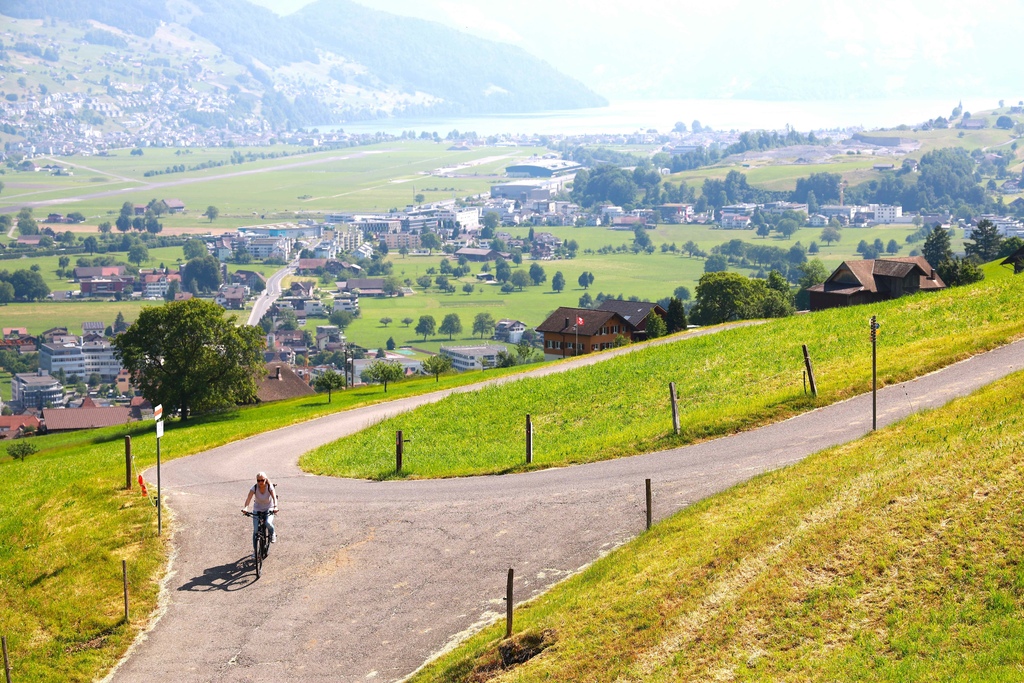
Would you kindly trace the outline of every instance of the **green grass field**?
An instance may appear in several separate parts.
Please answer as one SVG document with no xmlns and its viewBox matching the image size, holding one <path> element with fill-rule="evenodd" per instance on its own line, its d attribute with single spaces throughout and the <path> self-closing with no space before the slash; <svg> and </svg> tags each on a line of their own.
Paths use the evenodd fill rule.
<svg viewBox="0 0 1024 683">
<path fill-rule="evenodd" d="M 394 476 L 389 454 L 396 428 L 413 431 L 420 435 L 403 477 L 443 477 L 488 474 L 529 469 L 521 460 L 522 414 L 531 414 L 536 430 L 533 468 L 551 467 L 649 452 L 756 426 L 855 395 L 870 388 L 870 346 L 867 342 L 867 317 L 876 314 L 883 325 L 879 345 L 878 381 L 883 385 L 912 378 L 1024 335 L 1024 280 L 1016 277 L 988 280 L 969 287 L 913 296 L 874 305 L 834 309 L 645 349 L 613 362 L 577 369 L 555 377 L 532 379 L 457 396 L 394 418 L 306 454 L 299 463 L 311 473 L 382 479 Z M 801 343 L 809 346 L 818 380 L 818 399 L 803 394 Z M 676 382 L 680 398 L 681 437 L 672 434 L 667 385 Z"/>
<path fill-rule="evenodd" d="M 688 681 L 692 680 L 809 681 L 1019 680 L 1024 674 L 1024 553 L 1020 541 L 1024 526 L 1022 381 L 1019 373 L 941 409 L 914 416 L 859 441 L 815 454 L 795 465 L 759 477 L 689 507 L 516 611 L 516 642 L 537 641 L 543 633 L 551 646 L 530 662 L 501 671 L 497 649 L 504 636 L 504 623 L 483 630 L 412 678 L 415 683 L 484 681 Z"/>
</svg>

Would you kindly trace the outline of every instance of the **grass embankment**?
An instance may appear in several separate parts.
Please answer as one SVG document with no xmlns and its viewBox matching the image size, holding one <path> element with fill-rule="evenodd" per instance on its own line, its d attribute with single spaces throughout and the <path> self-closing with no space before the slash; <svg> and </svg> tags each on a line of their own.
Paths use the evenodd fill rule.
<svg viewBox="0 0 1024 683">
<path fill-rule="evenodd" d="M 136 487 L 124 492 L 123 435 L 132 433 L 135 462 L 139 471 L 155 463 L 155 437 L 152 422 L 132 426 L 43 436 L 31 440 L 41 451 L 22 462 L 13 461 L 0 449 L 0 584 L 0 634 L 7 637 L 12 659 L 12 676 L 15 681 L 90 681 L 100 676 L 114 664 L 148 620 L 156 605 L 159 581 L 167 561 L 167 537 L 157 539 L 155 509 Z M 386 395 L 379 386 L 334 393 L 331 405 L 323 395 L 260 406 L 193 420 L 186 425 L 169 420 L 161 454 L 166 461 L 266 431 L 352 407 L 481 380 L 480 373 L 442 378 L 437 384 L 432 377 L 390 385 Z M 132 619 L 127 626 L 122 619 L 121 559 L 128 560 Z"/>
<path fill-rule="evenodd" d="M 531 661 L 493 680 L 541 681 L 794 680 L 1020 680 L 1024 672 L 1024 551 L 1019 540 L 1024 530 L 1024 430 L 1022 374 L 1017 374 L 938 410 L 914 416 L 857 442 L 820 452 L 791 467 L 767 474 L 689 507 L 515 612 L 516 632 L 553 632 L 554 645 Z M 414 681 L 482 681 L 471 673 L 480 662 L 493 661 L 504 623 L 484 630 L 416 676 Z"/>
<path fill-rule="evenodd" d="M 405 477 L 447 477 L 524 470 L 523 414 L 531 414 L 534 426 L 534 469 L 593 461 L 663 449 L 777 420 L 869 390 L 871 378 L 867 317 L 876 313 L 882 326 L 879 338 L 879 382 L 883 385 L 909 379 L 1024 335 L 1024 279 L 1007 278 L 942 292 L 915 296 L 879 304 L 820 312 L 646 349 L 613 362 L 578 369 L 556 377 L 532 379 L 452 397 L 382 423 L 305 455 L 299 464 L 314 473 L 381 479 L 393 476 L 393 434 L 398 428 L 417 436 L 402 465 Z M 819 399 L 813 400 L 803 392 L 801 343 L 808 344 L 818 380 Z M 667 385 L 676 382 L 680 397 L 681 436 L 672 434 Z"/>
</svg>

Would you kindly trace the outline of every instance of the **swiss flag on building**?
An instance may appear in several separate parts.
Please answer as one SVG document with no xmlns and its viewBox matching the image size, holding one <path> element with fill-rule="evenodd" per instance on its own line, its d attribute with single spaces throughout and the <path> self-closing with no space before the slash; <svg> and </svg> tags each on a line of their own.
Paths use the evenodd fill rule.
<svg viewBox="0 0 1024 683">
<path fill-rule="evenodd" d="M 577 326 L 582 326 L 584 323 L 583 317 L 577 316 L 576 321 Z"/>
</svg>

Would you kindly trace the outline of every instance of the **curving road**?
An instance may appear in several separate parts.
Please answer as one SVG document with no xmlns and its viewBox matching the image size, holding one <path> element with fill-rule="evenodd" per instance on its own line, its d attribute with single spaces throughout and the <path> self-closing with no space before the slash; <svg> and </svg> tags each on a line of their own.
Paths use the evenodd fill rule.
<svg viewBox="0 0 1024 683">
<path fill-rule="evenodd" d="M 297 261 L 288 266 L 275 272 L 267 281 L 265 289 L 255 301 L 249 317 L 247 321 L 248 325 L 258 325 L 260 321 L 270 307 L 281 296 L 281 282 L 287 276 L 295 272 L 297 265 Z"/>
<path fill-rule="evenodd" d="M 653 479 L 656 518 L 663 518 L 696 501 L 767 470 L 785 466 L 826 447 L 856 439 L 871 430 L 870 395 L 864 395 L 762 428 L 683 448 L 586 465 L 507 476 L 440 480 L 373 482 L 316 477 L 302 473 L 295 463 L 302 452 L 449 393 L 443 392 L 342 413 L 267 433 L 167 464 L 162 473 L 168 504 L 175 514 L 175 552 L 160 621 L 110 677 L 114 681 L 158 681 L 172 672 L 178 681 L 391 681 L 403 678 L 464 633 L 502 614 L 507 568 L 516 568 L 516 602 L 535 595 L 641 532 L 644 524 L 644 477 Z M 879 392 L 879 427 L 919 410 L 937 407 L 1024 366 L 1023 340 Z M 258 469 L 266 469 L 279 486 L 283 511 L 278 523 L 281 537 L 257 583 L 247 563 L 251 525 L 237 512 Z M 406 457 L 426 457 L 412 446 Z"/>
</svg>

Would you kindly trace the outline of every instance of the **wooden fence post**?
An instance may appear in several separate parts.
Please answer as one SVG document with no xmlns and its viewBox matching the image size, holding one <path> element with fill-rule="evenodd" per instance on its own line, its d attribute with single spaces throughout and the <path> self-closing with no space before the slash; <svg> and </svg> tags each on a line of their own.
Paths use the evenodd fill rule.
<svg viewBox="0 0 1024 683">
<path fill-rule="evenodd" d="M 129 602 L 128 581 L 126 564 L 126 560 L 122 559 L 123 594 L 124 596 L 124 619 L 126 624 L 129 624 Z"/>
<path fill-rule="evenodd" d="M 526 414 L 526 464 L 532 464 L 533 460 L 533 433 L 532 422 L 530 414 Z"/>
<path fill-rule="evenodd" d="M 817 392 L 816 383 L 814 375 L 812 363 L 811 362 L 806 343 L 802 347 L 805 365 L 810 385 L 811 392 L 814 397 L 817 397 Z"/>
<path fill-rule="evenodd" d="M 4 664 L 6 683 L 11 683 L 11 676 L 9 658 L 8 653 L 7 640 L 5 635 L 2 639 L 2 648 Z"/>
<path fill-rule="evenodd" d="M 125 470 L 126 476 L 125 485 L 125 489 L 129 491 L 132 487 L 132 473 L 131 450 L 131 436 L 126 434 L 124 438 L 125 452 Z"/>
<path fill-rule="evenodd" d="M 678 436 L 680 433 L 680 421 L 678 407 L 678 399 L 676 389 L 675 382 L 670 382 L 669 389 L 670 387 L 670 393 L 674 433 Z"/>
<path fill-rule="evenodd" d="M 404 447 L 403 436 L 402 430 L 398 430 L 396 433 L 396 473 L 401 473 Z"/>
<path fill-rule="evenodd" d="M 652 492 L 651 479 L 647 478 L 645 481 L 646 495 L 646 526 L 647 530 L 650 530 L 652 523 Z"/>
<path fill-rule="evenodd" d="M 508 571 L 507 579 L 506 602 L 506 639 L 511 637 L 513 629 L 513 588 L 514 570 L 510 567 Z"/>
</svg>

